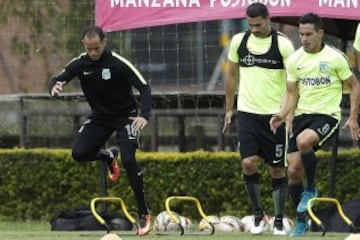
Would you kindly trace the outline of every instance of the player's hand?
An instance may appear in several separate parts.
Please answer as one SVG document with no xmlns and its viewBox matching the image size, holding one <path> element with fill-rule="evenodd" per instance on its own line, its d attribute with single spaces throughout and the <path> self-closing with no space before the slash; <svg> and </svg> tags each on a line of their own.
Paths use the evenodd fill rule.
<svg viewBox="0 0 360 240">
<path fill-rule="evenodd" d="M 277 128 L 283 124 L 284 120 L 284 118 L 278 114 L 274 114 L 270 120 L 269 122 L 271 131 L 275 134 L 276 134 Z"/>
<path fill-rule="evenodd" d="M 142 129 L 147 125 L 148 121 L 144 118 L 140 116 L 136 116 L 138 117 L 129 117 L 130 120 L 133 120 L 132 125 L 133 129 L 137 131 Z"/>
<path fill-rule="evenodd" d="M 63 92 L 63 87 L 65 86 L 66 82 L 57 81 L 55 85 L 53 87 L 51 91 L 51 96 L 58 96 L 58 95 L 62 90 Z"/>
<path fill-rule="evenodd" d="M 360 139 L 360 130 L 357 119 L 349 117 L 345 123 L 343 127 L 344 128 L 348 127 L 350 131 L 352 138 L 357 141 Z"/>
<path fill-rule="evenodd" d="M 223 127 L 222 129 L 222 133 L 224 133 L 227 128 L 227 126 L 231 124 L 232 117 L 233 115 L 233 111 L 231 110 L 227 110 L 225 114 Z"/>
</svg>

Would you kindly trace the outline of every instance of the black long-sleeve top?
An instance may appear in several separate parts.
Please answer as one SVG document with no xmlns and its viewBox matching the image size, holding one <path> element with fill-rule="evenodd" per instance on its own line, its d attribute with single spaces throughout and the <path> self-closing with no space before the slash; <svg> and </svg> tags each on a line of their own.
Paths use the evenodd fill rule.
<svg viewBox="0 0 360 240">
<path fill-rule="evenodd" d="M 137 104 L 132 91 L 132 86 L 139 90 L 140 96 L 141 111 L 140 115 L 148 120 L 150 116 L 151 106 L 151 91 L 149 86 L 141 74 L 129 61 L 117 54 L 105 49 L 100 59 L 96 61 L 91 60 L 88 55 L 84 53 L 71 60 L 61 72 L 50 80 L 49 87 L 49 93 L 57 81 L 68 82 L 77 76 L 80 81 L 81 86 L 85 96 L 91 108 L 93 117 L 100 119 L 114 121 L 126 118 L 137 109 Z"/>
</svg>

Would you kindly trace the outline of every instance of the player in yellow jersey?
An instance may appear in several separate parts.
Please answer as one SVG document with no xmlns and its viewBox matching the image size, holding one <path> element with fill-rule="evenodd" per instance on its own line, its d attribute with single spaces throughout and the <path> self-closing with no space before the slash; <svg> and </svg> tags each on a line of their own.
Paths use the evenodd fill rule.
<svg viewBox="0 0 360 240">
<path fill-rule="evenodd" d="M 264 211 L 262 207 L 260 196 L 261 187 L 260 176 L 258 172 L 258 162 L 261 157 L 269 166 L 270 174 L 272 178 L 272 196 L 274 201 L 275 221 L 273 234 L 280 235 L 286 235 L 282 223 L 287 192 L 287 180 L 285 175 L 286 139 L 285 123 L 281 127 L 277 134 L 273 134 L 270 128 L 269 123 L 271 116 L 279 111 L 286 88 L 286 75 L 284 66 L 289 55 L 294 52 L 293 44 L 285 35 L 271 28 L 268 8 L 263 3 L 254 3 L 249 5 L 246 11 L 249 30 L 234 35 L 231 41 L 228 55 L 229 65 L 225 83 L 226 91 L 226 109 L 223 132 L 232 120 L 235 90 L 238 86 L 237 115 L 239 148 L 242 161 L 243 180 L 250 199 L 254 214 L 254 223 L 249 232 L 259 234 L 265 230 Z"/>
<path fill-rule="evenodd" d="M 295 111 L 295 117 L 293 123 L 292 133 L 289 139 L 288 160 L 289 164 L 288 168 L 289 188 L 291 197 L 297 204 L 297 220 L 294 228 L 289 236 L 299 236 L 304 235 L 308 227 L 306 221 L 307 202 L 312 198 L 317 196 L 315 180 L 316 166 L 316 160 L 315 151 L 336 132 L 340 124 L 341 112 L 340 104 L 342 97 L 343 84 L 349 85 L 350 93 L 350 115 L 344 126 L 348 127 L 354 140 L 358 140 L 360 136 L 360 131 L 358 123 L 358 106 L 359 84 L 353 73 L 347 58 L 340 50 L 325 44 L 323 40 L 324 32 L 322 19 L 314 13 L 309 13 L 302 16 L 299 20 L 299 33 L 302 47 L 289 57 L 286 67 L 287 71 L 287 99 L 278 114 L 274 115 L 270 121 L 271 128 L 275 133 L 289 112 Z M 305 172 L 307 186 L 303 188 L 302 177 Z"/>
</svg>

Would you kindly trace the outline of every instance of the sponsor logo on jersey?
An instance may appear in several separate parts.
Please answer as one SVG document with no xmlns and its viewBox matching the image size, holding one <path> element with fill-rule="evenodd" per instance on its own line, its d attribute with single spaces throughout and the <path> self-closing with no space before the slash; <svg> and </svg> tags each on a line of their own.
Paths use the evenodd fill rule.
<svg viewBox="0 0 360 240">
<path fill-rule="evenodd" d="M 300 78 L 301 83 L 306 86 L 324 86 L 329 85 L 331 84 L 331 80 L 329 76 L 325 76 L 327 77 L 312 77 Z"/>
<path fill-rule="evenodd" d="M 239 60 L 247 66 L 251 66 L 256 64 L 257 62 L 258 64 L 260 63 L 274 65 L 278 63 L 278 61 L 273 59 L 270 59 L 260 58 L 250 54 L 249 54 Z"/>
</svg>

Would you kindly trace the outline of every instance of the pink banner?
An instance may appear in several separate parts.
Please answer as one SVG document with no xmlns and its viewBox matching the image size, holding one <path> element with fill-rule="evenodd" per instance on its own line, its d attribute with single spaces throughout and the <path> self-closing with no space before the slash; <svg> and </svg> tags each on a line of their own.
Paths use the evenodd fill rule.
<svg viewBox="0 0 360 240">
<path fill-rule="evenodd" d="M 254 2 L 262 2 L 268 6 L 271 16 L 275 17 L 290 16 L 299 16 L 309 12 L 314 12 L 323 17 L 360 20 L 360 0 L 96 0 L 96 24 L 100 26 L 107 32 L 145 27 L 190 22 L 225 19 L 244 18 L 246 9 L 248 5 Z"/>
</svg>

